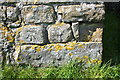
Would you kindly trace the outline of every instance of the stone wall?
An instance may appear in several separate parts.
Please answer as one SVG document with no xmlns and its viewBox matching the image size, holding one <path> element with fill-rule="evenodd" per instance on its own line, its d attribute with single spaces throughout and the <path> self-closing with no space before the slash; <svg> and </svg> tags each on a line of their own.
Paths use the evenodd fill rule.
<svg viewBox="0 0 120 80">
<path fill-rule="evenodd" d="M 103 27 L 104 27 L 103 23 L 105 11 L 104 10 L 104 3 L 102 2 L 72 2 L 68 0 L 60 2 L 58 0 L 54 2 L 50 0 L 43 2 L 35 0 L 36 1 L 29 0 L 25 1 L 19 0 L 21 1 L 14 0 L 10 1 L 6 1 L 6 2 L 3 0 L 0 4 L 0 57 L 0 62 L 2 63 L 6 63 L 15 64 L 13 63 L 22 64 L 31 64 L 35 66 L 40 66 L 57 65 L 61 65 L 64 63 L 68 62 L 72 59 L 80 58 L 85 56 L 89 56 L 90 58 L 95 59 L 101 60 L 102 50 L 102 39 Z"/>
</svg>

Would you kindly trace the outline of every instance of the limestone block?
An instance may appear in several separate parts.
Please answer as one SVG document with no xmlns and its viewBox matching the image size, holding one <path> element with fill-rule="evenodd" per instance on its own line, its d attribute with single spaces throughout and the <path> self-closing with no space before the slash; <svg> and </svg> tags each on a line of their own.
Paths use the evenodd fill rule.
<svg viewBox="0 0 120 80">
<path fill-rule="evenodd" d="M 55 21 L 55 19 L 56 15 L 55 15 L 53 7 L 45 5 L 32 5 L 30 6 L 24 6 L 22 10 L 22 14 L 23 20 L 25 23 L 26 24 L 30 24 L 30 23 L 34 24 L 43 22 L 44 23 L 51 23 Z"/>
<path fill-rule="evenodd" d="M 27 43 L 30 44 L 28 43 L 41 44 L 46 44 L 48 42 L 47 35 L 47 31 L 45 26 L 43 25 L 28 25 L 21 27 L 16 30 L 16 38 L 15 39 L 16 43 Z"/>
<path fill-rule="evenodd" d="M 104 10 L 104 5 L 102 4 L 94 4 L 90 3 L 92 4 L 82 3 L 79 5 L 64 5 L 66 6 L 62 5 L 64 6 L 59 6 L 58 9 L 58 13 L 62 14 L 62 17 L 63 21 L 67 22 L 78 21 L 86 21 L 99 22 L 103 20 L 104 18 L 105 11 Z"/>
<path fill-rule="evenodd" d="M 99 42 L 103 41 L 102 40 L 102 36 L 104 25 L 101 23 L 81 23 L 79 24 L 80 30 L 80 40 L 78 41 L 84 41 L 82 42 L 86 41 Z"/>
<path fill-rule="evenodd" d="M 24 64 L 22 63 L 29 64 L 30 64 L 34 66 L 39 67 L 43 66 L 44 67 L 51 66 L 55 65 L 53 66 L 58 66 L 63 65 L 72 60 L 81 60 L 79 59 L 83 57 L 85 58 L 89 57 L 90 58 L 97 61 L 97 60 L 101 60 L 102 54 L 102 43 L 100 42 L 76 42 L 78 43 L 74 42 L 68 42 L 70 43 L 62 44 L 63 43 L 55 44 L 48 44 L 43 46 L 35 45 L 24 45 L 20 46 L 19 50 L 17 49 L 15 50 L 20 52 L 18 52 L 18 56 L 14 58 L 18 64 Z"/>
<path fill-rule="evenodd" d="M 55 24 L 48 26 L 48 38 L 51 43 L 62 42 L 67 42 L 72 40 L 73 39 L 72 30 L 70 26 L 70 24 L 62 23 L 64 22 L 61 23 L 57 22 L 59 23 L 56 22 Z"/>
</svg>

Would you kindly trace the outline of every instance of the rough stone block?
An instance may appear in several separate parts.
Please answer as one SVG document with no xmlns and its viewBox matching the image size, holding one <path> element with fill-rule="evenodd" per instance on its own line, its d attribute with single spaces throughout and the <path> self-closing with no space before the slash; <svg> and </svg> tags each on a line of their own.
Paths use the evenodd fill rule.
<svg viewBox="0 0 120 80">
<path fill-rule="evenodd" d="M 3 52 L 2 49 L 4 46 L 4 32 L 2 27 L 3 27 L 1 22 L 0 27 L 0 67 L 1 69 L 3 59 L 2 52 Z"/>
<path fill-rule="evenodd" d="M 45 23 L 51 23 L 55 21 L 55 19 L 56 15 L 55 15 L 53 7 L 45 5 L 32 5 L 30 6 L 24 6 L 22 10 L 22 14 L 23 20 L 25 23 L 26 24 L 37 24 L 42 22 Z"/>
<path fill-rule="evenodd" d="M 99 22 L 103 20 L 104 18 L 105 11 L 104 10 L 104 5 L 102 4 L 94 4 L 90 3 L 92 4 L 82 3 L 79 5 L 71 5 L 59 6 L 58 9 L 58 14 L 61 14 L 62 16 L 63 21 L 67 22 L 78 21 L 86 21 Z"/>
<path fill-rule="evenodd" d="M 77 23 L 72 23 L 72 29 L 74 37 L 76 41 L 79 41 L 80 37 L 80 29 L 79 22 L 75 22 Z"/>
<path fill-rule="evenodd" d="M 16 43 L 27 43 L 30 44 L 28 43 L 41 44 L 46 44 L 48 42 L 47 35 L 47 31 L 45 26 L 43 25 L 26 25 L 28 26 L 24 26 L 22 27 L 17 29 L 16 32 L 16 39 L 15 37 Z"/>
<path fill-rule="evenodd" d="M 104 25 L 101 23 L 81 23 L 79 24 L 80 30 L 80 37 L 79 41 L 84 41 L 82 42 L 87 41 L 89 41 L 92 42 L 90 41 L 95 42 L 101 42 L 102 40 L 102 36 Z"/>
<path fill-rule="evenodd" d="M 15 22 L 19 20 L 20 10 L 16 7 L 7 7 L 7 15 L 6 13 L 7 17 L 7 22 L 10 23 Z"/>
<path fill-rule="evenodd" d="M 55 22 L 57 23 L 49 26 L 48 27 L 48 38 L 51 43 L 62 42 L 68 42 L 72 40 L 73 38 L 72 30 L 70 24 L 66 24 L 62 22 L 62 23 L 57 22 L 59 23 Z"/>
<path fill-rule="evenodd" d="M 3 60 L 3 52 L 4 54 L 4 58 L 7 58 L 5 60 L 9 61 L 10 59 L 10 53 L 13 52 L 13 48 L 11 47 L 13 42 L 14 42 L 14 34 L 10 29 L 6 27 L 2 24 L 0 24 L 0 64 L 2 64 Z M 8 63 L 10 62 L 6 62 L 4 63 Z M 6 55 L 8 56 L 5 56 Z"/>
<path fill-rule="evenodd" d="M 86 42 L 88 43 L 80 42 L 78 43 L 74 42 L 69 42 L 71 43 L 61 44 L 63 43 L 55 44 L 48 44 L 43 46 L 35 45 L 26 45 L 20 46 L 16 49 L 16 53 L 13 55 L 16 62 L 20 64 L 24 64 L 22 63 L 28 64 L 32 64 L 32 65 L 37 67 L 44 66 L 42 67 L 51 66 L 58 66 L 63 65 L 72 60 L 74 60 L 78 59 L 78 60 L 83 57 L 86 56 L 87 56 L 93 60 L 101 60 L 102 52 L 102 43 L 100 42 Z"/>
</svg>

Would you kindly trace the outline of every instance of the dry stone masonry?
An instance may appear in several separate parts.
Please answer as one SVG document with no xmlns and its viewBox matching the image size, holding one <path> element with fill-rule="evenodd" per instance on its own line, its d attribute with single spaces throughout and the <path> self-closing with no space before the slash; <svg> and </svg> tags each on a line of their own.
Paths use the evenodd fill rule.
<svg viewBox="0 0 120 80">
<path fill-rule="evenodd" d="M 71 0 L 40 0 L 2 0 L 0 3 L 0 64 L 8 63 L 11 64 L 30 64 L 36 67 L 44 66 L 44 67 L 53 65 L 57 66 L 62 65 L 72 60 L 73 60 L 86 56 L 91 57 L 89 58 L 97 60 L 95 59 L 101 60 L 102 52 L 102 35 L 104 26 L 103 23 L 105 11 L 104 8 L 104 3 L 102 2 L 83 2 Z"/>
</svg>

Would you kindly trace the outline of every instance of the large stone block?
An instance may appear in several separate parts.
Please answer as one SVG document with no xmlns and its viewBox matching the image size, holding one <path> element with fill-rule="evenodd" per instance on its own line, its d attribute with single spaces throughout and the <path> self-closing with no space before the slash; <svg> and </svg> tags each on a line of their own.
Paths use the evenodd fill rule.
<svg viewBox="0 0 120 80">
<path fill-rule="evenodd" d="M 18 46 L 18 48 L 16 48 L 16 53 L 14 53 L 14 56 L 13 54 L 15 61 L 19 64 L 32 64 L 32 65 L 37 67 L 44 66 L 44 67 L 49 66 L 54 66 L 52 65 L 56 66 L 63 65 L 72 60 L 74 60 L 78 59 L 78 60 L 83 57 L 86 56 L 87 56 L 93 60 L 101 60 L 102 52 L 102 43 L 100 42 L 91 42 L 87 43 L 81 42 L 82 43 L 78 42 L 79 43 L 73 42 L 69 42 L 71 43 L 61 44 L 63 43 L 55 44 L 48 44 L 43 46 L 35 45 L 28 45 Z"/>
<path fill-rule="evenodd" d="M 62 42 L 68 42 L 72 40 L 73 38 L 72 30 L 70 24 L 66 24 L 62 22 L 62 23 L 57 22 L 59 23 L 57 23 L 56 21 L 56 24 L 50 25 L 48 27 L 48 38 L 51 43 Z"/>
<path fill-rule="evenodd" d="M 105 11 L 104 10 L 104 4 L 99 3 L 101 4 L 94 4 L 90 3 L 92 4 L 84 3 L 79 4 L 81 5 L 71 5 L 59 6 L 58 9 L 58 15 L 59 13 L 62 17 L 63 21 L 67 22 L 76 21 L 88 21 L 99 22 L 103 20 L 104 18 Z"/>
<path fill-rule="evenodd" d="M 90 41 L 95 42 L 101 42 L 102 40 L 102 35 L 104 26 L 103 23 L 81 23 L 79 24 L 80 30 L 80 36 L 79 41 L 84 41 L 82 42 L 86 41 L 89 42 L 87 41 L 92 42 Z"/>
<path fill-rule="evenodd" d="M 36 24 L 37 22 L 37 24 L 42 22 L 45 23 L 51 23 L 55 21 L 55 17 L 56 17 L 54 10 L 52 6 L 42 5 L 32 5 L 30 6 L 24 6 L 22 10 L 22 14 L 23 20 L 25 23 L 26 24 Z"/>
<path fill-rule="evenodd" d="M 28 43 L 41 44 L 46 44 L 48 42 L 47 35 L 47 31 L 45 26 L 43 25 L 26 25 L 28 26 L 24 26 L 22 27 L 17 29 L 16 32 L 16 38 L 15 39 L 16 43 Z"/>
</svg>

